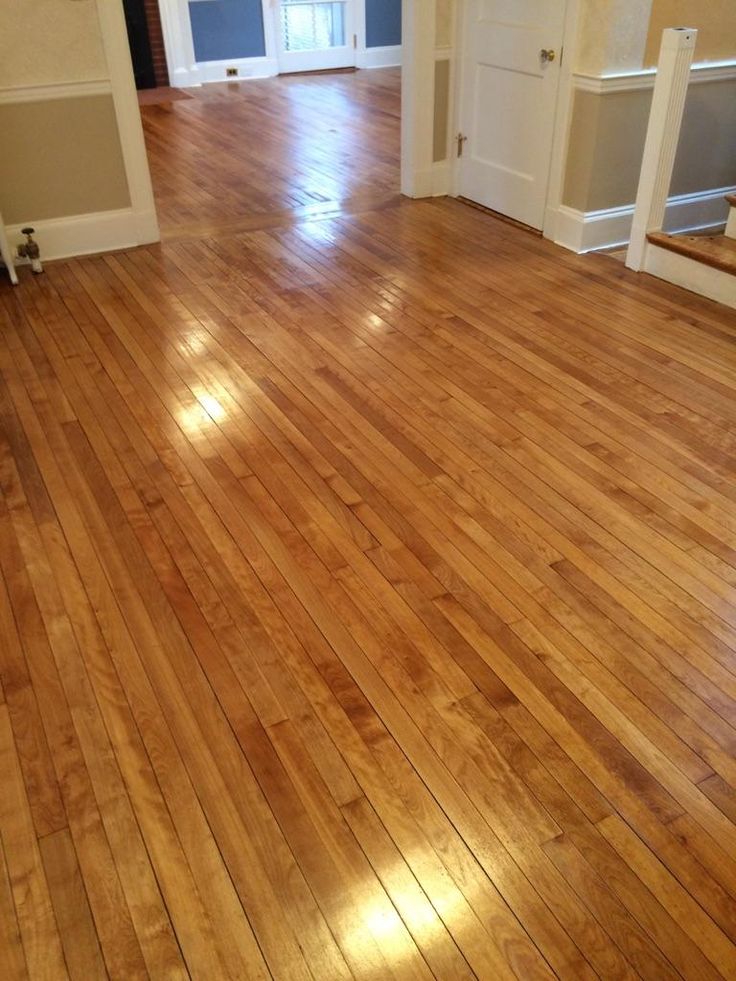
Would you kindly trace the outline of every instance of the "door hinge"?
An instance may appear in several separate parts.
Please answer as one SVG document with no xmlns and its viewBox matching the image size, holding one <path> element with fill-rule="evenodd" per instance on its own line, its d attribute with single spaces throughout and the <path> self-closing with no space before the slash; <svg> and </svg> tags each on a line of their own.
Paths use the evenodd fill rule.
<svg viewBox="0 0 736 981">
<path fill-rule="evenodd" d="M 357 34 L 353 34 L 353 48 L 357 50 L 358 43 Z"/>
<path fill-rule="evenodd" d="M 467 136 L 459 132 L 455 138 L 457 145 L 457 157 L 459 158 L 463 156 L 464 145 L 468 138 Z"/>
</svg>

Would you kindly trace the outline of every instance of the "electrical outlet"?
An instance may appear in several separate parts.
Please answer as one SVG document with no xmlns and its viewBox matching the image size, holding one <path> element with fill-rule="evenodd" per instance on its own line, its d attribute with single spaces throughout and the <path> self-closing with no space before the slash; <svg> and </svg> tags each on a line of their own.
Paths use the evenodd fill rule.
<svg viewBox="0 0 736 981">
<path fill-rule="evenodd" d="M 236 67 L 226 67 L 226 77 L 237 77 L 239 73 L 239 69 Z"/>
</svg>

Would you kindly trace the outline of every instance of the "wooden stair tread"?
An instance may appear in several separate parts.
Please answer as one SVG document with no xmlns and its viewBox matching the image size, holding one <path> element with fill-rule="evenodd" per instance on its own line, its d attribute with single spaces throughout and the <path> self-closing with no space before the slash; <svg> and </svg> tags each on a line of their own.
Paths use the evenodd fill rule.
<svg viewBox="0 0 736 981">
<path fill-rule="evenodd" d="M 683 255 L 728 273 L 736 275 L 736 240 L 723 235 L 711 236 L 671 235 L 660 232 L 654 232 L 647 236 L 649 243 Z"/>
</svg>

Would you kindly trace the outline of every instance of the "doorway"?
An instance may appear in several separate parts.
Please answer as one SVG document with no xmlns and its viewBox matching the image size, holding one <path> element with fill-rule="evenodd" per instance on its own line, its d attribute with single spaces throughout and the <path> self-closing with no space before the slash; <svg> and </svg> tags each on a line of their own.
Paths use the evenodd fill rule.
<svg viewBox="0 0 736 981">
<path fill-rule="evenodd" d="M 357 42 L 355 7 L 354 0 L 333 0 L 329 2 L 302 0 L 278 0 L 273 4 L 279 73 L 287 73 L 355 67 Z"/>
<path fill-rule="evenodd" d="M 565 24 L 565 3 L 558 0 L 466 0 L 464 8 L 460 78 L 457 190 L 460 195 L 537 229 L 543 229 L 555 130 L 555 120 Z"/>
<path fill-rule="evenodd" d="M 145 4 L 145 0 L 123 0 L 123 5 L 136 89 L 140 90 L 145 89 L 155 88 L 157 84 L 156 75 L 150 39 L 148 21 Z"/>
</svg>

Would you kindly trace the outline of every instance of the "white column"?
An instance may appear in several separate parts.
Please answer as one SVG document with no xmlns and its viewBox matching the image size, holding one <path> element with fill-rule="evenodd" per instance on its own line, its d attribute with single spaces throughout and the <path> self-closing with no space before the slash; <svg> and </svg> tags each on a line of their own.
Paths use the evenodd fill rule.
<svg viewBox="0 0 736 981">
<path fill-rule="evenodd" d="M 435 0 L 402 0 L 402 48 L 403 52 L 402 85 L 401 160 L 401 192 L 415 198 L 431 196 L 433 191 L 434 66 L 435 32 Z"/>
<path fill-rule="evenodd" d="M 661 230 L 664 220 L 682 122 L 697 34 L 697 29 L 672 28 L 664 30 L 642 165 L 631 236 L 626 263 L 629 268 L 639 271 L 643 266 L 648 232 Z"/>
<path fill-rule="evenodd" d="M 97 10 L 111 85 L 114 108 L 132 207 L 135 216 L 138 244 L 157 241 L 160 237 L 155 205 L 128 40 L 122 0 L 97 0 Z"/>
</svg>

